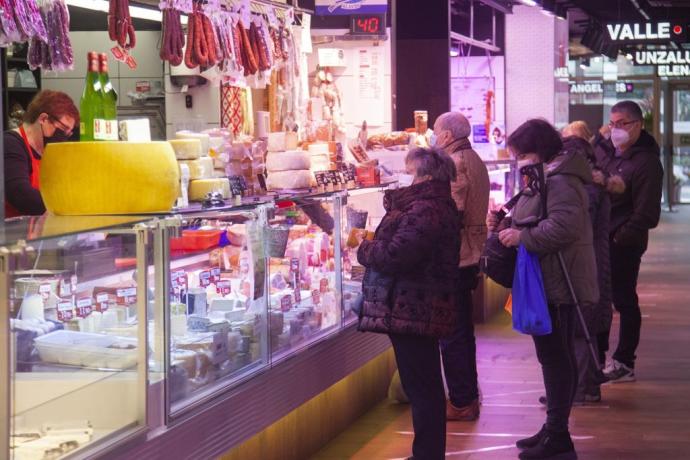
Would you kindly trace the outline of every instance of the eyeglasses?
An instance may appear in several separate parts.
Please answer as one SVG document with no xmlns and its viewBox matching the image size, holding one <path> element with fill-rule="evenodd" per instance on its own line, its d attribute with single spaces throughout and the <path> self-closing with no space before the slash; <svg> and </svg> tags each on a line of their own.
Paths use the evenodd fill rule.
<svg viewBox="0 0 690 460">
<path fill-rule="evenodd" d="M 70 137 L 73 133 L 73 129 L 75 128 L 70 128 L 65 124 L 59 120 L 56 116 L 48 114 L 49 117 L 53 123 L 54 124 L 63 131 L 64 131 L 67 136 L 68 137 Z"/>
<path fill-rule="evenodd" d="M 632 120 L 634 121 L 630 121 L 624 122 L 626 121 L 620 121 L 615 123 L 612 121 L 609 122 L 608 126 L 612 128 L 624 128 L 627 126 L 638 122 L 640 120 Z"/>
</svg>

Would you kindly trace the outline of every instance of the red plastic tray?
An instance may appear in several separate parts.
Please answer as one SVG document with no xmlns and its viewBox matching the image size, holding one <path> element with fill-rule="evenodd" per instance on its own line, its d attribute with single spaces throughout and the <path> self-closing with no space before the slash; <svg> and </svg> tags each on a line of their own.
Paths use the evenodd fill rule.
<svg viewBox="0 0 690 460">
<path fill-rule="evenodd" d="M 223 230 L 183 230 L 181 238 L 172 238 L 170 241 L 170 249 L 173 251 L 178 251 L 182 250 L 187 251 L 197 251 L 217 247 L 219 242 L 220 236 Z"/>
</svg>

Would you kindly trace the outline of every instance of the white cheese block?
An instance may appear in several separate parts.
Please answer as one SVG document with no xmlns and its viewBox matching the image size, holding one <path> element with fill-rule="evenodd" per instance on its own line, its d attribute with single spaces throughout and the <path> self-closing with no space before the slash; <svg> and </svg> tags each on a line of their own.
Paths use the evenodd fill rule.
<svg viewBox="0 0 690 460">
<path fill-rule="evenodd" d="M 168 141 L 172 146 L 175 152 L 176 158 L 179 160 L 189 160 L 198 159 L 201 155 L 202 148 L 201 141 L 197 139 L 176 139 Z"/>
<path fill-rule="evenodd" d="M 267 187 L 269 190 L 296 189 L 308 188 L 312 186 L 314 182 L 314 177 L 310 170 L 292 170 L 288 171 L 281 171 L 269 172 L 267 180 Z"/>
<path fill-rule="evenodd" d="M 201 156 L 208 156 L 210 147 L 210 135 L 202 133 L 197 133 L 190 131 L 178 131 L 174 136 L 178 139 L 195 139 L 200 141 L 201 145 Z"/>
<path fill-rule="evenodd" d="M 191 180 L 189 188 L 189 197 L 190 201 L 203 201 L 206 197 L 207 193 L 214 192 L 222 193 L 224 199 L 230 198 L 230 184 L 228 178 L 217 178 L 215 179 L 211 179 Z"/>
<path fill-rule="evenodd" d="M 213 178 L 213 174 L 214 170 L 213 165 L 213 159 L 209 157 L 202 157 L 196 160 L 183 160 L 179 162 L 182 165 L 187 165 L 189 169 L 190 176 L 190 180 L 207 179 Z"/>
<path fill-rule="evenodd" d="M 315 172 L 318 171 L 326 171 L 330 169 L 330 158 L 328 154 L 311 154 L 311 170 Z"/>
<path fill-rule="evenodd" d="M 266 161 L 266 167 L 269 172 L 296 170 L 306 170 L 310 169 L 311 165 L 310 157 L 309 153 L 302 151 L 289 151 L 287 152 L 282 152 L 268 153 Z"/>
<path fill-rule="evenodd" d="M 317 143 L 313 144 L 310 144 L 308 148 L 309 153 L 312 154 L 322 154 L 329 155 L 329 148 L 328 144 L 324 143 Z"/>
<path fill-rule="evenodd" d="M 286 150 L 286 136 L 285 132 L 272 132 L 268 134 L 268 152 L 278 152 Z"/>
</svg>

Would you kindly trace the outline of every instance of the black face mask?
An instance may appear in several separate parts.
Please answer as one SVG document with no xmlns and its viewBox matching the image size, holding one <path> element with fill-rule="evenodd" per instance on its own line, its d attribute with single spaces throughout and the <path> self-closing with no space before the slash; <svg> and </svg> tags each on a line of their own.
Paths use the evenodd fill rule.
<svg viewBox="0 0 690 460">
<path fill-rule="evenodd" d="M 56 143 L 69 141 L 71 136 L 67 135 L 62 129 L 56 128 L 52 137 L 43 137 L 44 146 L 50 143 Z"/>
</svg>

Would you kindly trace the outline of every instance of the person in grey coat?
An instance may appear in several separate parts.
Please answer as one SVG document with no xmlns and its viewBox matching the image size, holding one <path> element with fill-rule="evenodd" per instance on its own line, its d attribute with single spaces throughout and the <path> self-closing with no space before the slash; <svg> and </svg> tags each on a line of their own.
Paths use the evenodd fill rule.
<svg viewBox="0 0 690 460">
<path fill-rule="evenodd" d="M 563 146 L 559 133 L 547 121 L 535 119 L 526 122 L 510 135 L 507 145 L 513 156 L 517 157 L 519 168 L 532 165 L 536 168 L 544 168 L 545 180 L 542 191 L 526 190 L 514 208 L 510 228 L 500 228 L 495 215 L 487 217 L 487 225 L 490 231 L 500 230 L 499 239 L 504 246 L 515 247 L 521 245 L 539 257 L 547 303 L 552 325 L 552 333 L 533 337 L 538 359 L 541 364 L 547 398 L 547 421 L 537 435 L 516 442 L 517 447 L 522 449 L 519 459 L 550 459 L 573 460 L 577 458 L 568 429 L 569 417 L 576 390 L 578 377 L 574 350 L 575 306 L 567 281 L 560 265 L 559 252 L 563 258 L 580 302 L 593 303 L 599 300 L 591 224 L 588 212 L 589 201 L 585 185 L 591 181 L 591 170 L 584 157 L 576 154 L 559 154 Z"/>
</svg>

